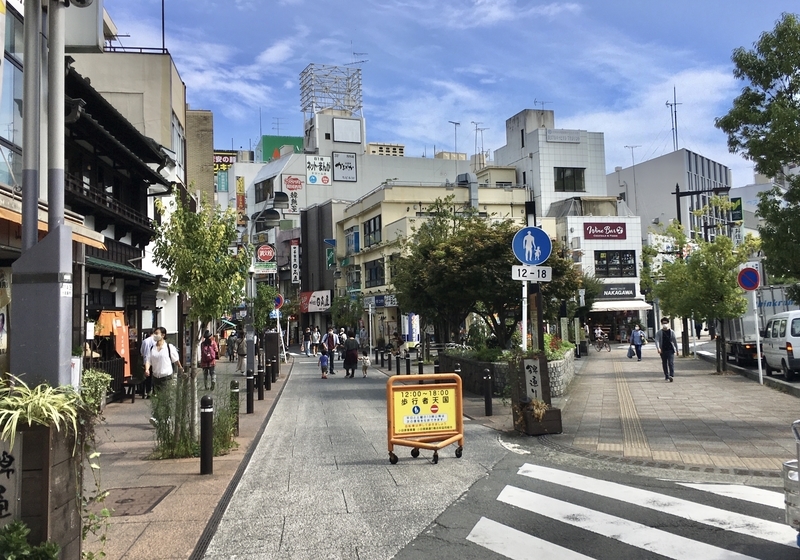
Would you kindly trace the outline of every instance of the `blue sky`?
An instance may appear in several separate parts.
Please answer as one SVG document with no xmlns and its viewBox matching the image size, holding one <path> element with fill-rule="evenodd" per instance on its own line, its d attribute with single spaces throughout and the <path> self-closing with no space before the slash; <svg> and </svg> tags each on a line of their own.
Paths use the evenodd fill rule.
<svg viewBox="0 0 800 560">
<path fill-rule="evenodd" d="M 215 148 L 254 148 L 260 133 L 275 134 L 277 121 L 283 135 L 302 135 L 298 75 L 309 63 L 343 65 L 362 60 L 364 110 L 368 141 L 406 144 L 406 155 L 417 156 L 454 148 L 454 120 L 462 123 L 457 131 L 458 151 L 475 152 L 475 121 L 483 129 L 483 149 L 491 151 L 505 144 L 505 120 L 523 109 L 542 107 L 555 111 L 556 127 L 605 132 L 606 172 L 632 163 L 630 145 L 637 163 L 672 151 L 671 114 L 666 104 L 677 88 L 678 144 L 732 167 L 735 187 L 752 182 L 752 164 L 728 152 L 724 135 L 713 126 L 714 118 L 725 114 L 743 85 L 732 77 L 731 51 L 738 46 L 751 47 L 761 33 L 772 29 L 783 11 L 800 12 L 796 0 L 674 0 L 667 2 L 616 0 L 576 2 L 531 2 L 523 0 L 362 0 L 358 2 L 295 0 L 166 0 L 166 43 L 186 84 L 189 106 L 214 112 Z M 161 0 L 104 0 L 126 46 L 161 46 Z"/>
</svg>

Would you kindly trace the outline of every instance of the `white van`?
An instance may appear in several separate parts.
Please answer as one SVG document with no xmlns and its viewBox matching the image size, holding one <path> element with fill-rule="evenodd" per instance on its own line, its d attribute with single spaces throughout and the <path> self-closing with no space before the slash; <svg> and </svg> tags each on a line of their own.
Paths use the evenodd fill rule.
<svg viewBox="0 0 800 560">
<path fill-rule="evenodd" d="M 788 382 L 798 378 L 800 373 L 800 311 L 795 310 L 776 314 L 769 319 L 764 334 L 762 345 L 762 349 L 767 374 L 770 375 L 775 370 L 781 371 Z"/>
</svg>

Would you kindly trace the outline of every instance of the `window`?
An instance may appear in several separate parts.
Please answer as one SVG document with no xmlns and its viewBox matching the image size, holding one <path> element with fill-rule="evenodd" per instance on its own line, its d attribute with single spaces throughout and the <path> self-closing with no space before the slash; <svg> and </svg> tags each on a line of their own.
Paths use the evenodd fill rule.
<svg viewBox="0 0 800 560">
<path fill-rule="evenodd" d="M 381 242 L 381 217 L 379 214 L 363 223 L 363 246 L 366 248 Z"/>
<path fill-rule="evenodd" d="M 581 168 L 555 168 L 555 192 L 585 192 L 585 169 Z"/>
<path fill-rule="evenodd" d="M 263 202 L 267 200 L 273 195 L 274 189 L 274 176 L 264 181 L 259 182 L 255 184 L 254 191 L 255 203 L 257 204 Z"/>
<path fill-rule="evenodd" d="M 627 251 L 595 251 L 595 277 L 636 277 L 636 271 L 635 250 Z"/>
<path fill-rule="evenodd" d="M 524 148 L 525 146 L 525 130 L 523 129 L 521 129 L 521 147 Z"/>
<path fill-rule="evenodd" d="M 346 255 L 351 255 L 359 252 L 360 249 L 359 244 L 359 233 L 358 228 L 359 227 L 355 226 L 345 230 L 346 250 Z"/>
<path fill-rule="evenodd" d="M 796 319 L 792 319 L 791 328 L 791 336 L 796 337 L 800 336 L 800 319 L 794 318 Z"/>
<path fill-rule="evenodd" d="M 0 137 L 17 146 L 22 146 L 22 108 L 23 86 L 23 71 L 13 64 L 6 58 L 3 65 L 2 90 L 0 101 Z"/>
<path fill-rule="evenodd" d="M 351 266 L 346 269 L 345 275 L 347 284 L 347 289 L 350 291 L 359 291 L 361 288 L 361 272 L 359 266 Z"/>
<path fill-rule="evenodd" d="M 384 259 L 377 259 L 364 263 L 365 288 L 368 288 L 385 285 L 385 276 Z"/>
</svg>

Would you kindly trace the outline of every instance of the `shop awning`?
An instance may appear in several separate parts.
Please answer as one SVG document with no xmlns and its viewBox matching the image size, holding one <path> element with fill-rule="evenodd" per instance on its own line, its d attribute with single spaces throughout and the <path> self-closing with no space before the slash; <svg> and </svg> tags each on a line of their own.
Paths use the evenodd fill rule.
<svg viewBox="0 0 800 560">
<path fill-rule="evenodd" d="M 145 280 L 153 282 L 157 281 L 157 276 L 132 266 L 118 263 L 94 257 L 88 256 L 85 259 L 86 268 L 91 269 L 104 271 L 119 277 Z"/>
<path fill-rule="evenodd" d="M 602 300 L 600 301 L 595 301 L 592 306 L 591 312 L 616 311 L 639 311 L 652 309 L 652 306 L 643 300 L 624 300 L 614 301 Z"/>
</svg>

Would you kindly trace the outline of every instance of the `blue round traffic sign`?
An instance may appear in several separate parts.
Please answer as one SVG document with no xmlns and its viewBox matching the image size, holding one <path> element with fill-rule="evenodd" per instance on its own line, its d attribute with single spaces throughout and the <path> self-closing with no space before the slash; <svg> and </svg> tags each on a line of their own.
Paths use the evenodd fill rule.
<svg viewBox="0 0 800 560">
<path fill-rule="evenodd" d="M 749 267 L 744 267 L 739 273 L 737 279 L 739 286 L 746 291 L 751 291 L 757 289 L 760 283 L 760 276 L 757 269 Z"/>
<path fill-rule="evenodd" d="M 552 243 L 546 232 L 540 228 L 536 227 L 525 227 L 518 231 L 515 235 L 512 242 L 512 249 L 516 258 L 524 265 L 538 265 L 544 263 L 550 256 L 552 249 Z"/>
<path fill-rule="evenodd" d="M 285 302 L 284 297 L 280 294 L 278 294 L 274 299 L 275 309 L 280 309 L 283 305 Z"/>
</svg>

